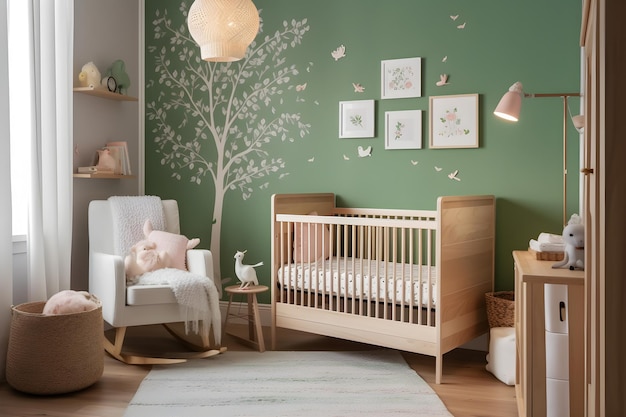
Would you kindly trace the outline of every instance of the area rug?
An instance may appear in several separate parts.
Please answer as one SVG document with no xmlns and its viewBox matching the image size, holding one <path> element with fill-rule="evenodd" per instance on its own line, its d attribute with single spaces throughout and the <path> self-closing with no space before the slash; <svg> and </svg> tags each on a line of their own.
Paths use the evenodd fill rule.
<svg viewBox="0 0 626 417">
<path fill-rule="evenodd" d="M 194 360 L 179 364 L 154 366 L 141 384 L 125 413 L 124 417 L 222 417 L 237 416 L 260 417 L 299 416 L 304 417 L 361 416 L 426 416 L 431 417 L 452 416 L 437 395 L 420 376 L 407 365 L 399 352 L 387 350 L 335 352 L 289 351 L 247 352 L 229 351 L 211 358 Z"/>
</svg>

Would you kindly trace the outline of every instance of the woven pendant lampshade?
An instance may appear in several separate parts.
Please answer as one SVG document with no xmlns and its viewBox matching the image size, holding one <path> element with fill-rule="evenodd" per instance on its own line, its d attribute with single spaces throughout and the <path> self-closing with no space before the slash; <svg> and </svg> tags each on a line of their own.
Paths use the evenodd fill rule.
<svg viewBox="0 0 626 417">
<path fill-rule="evenodd" d="M 189 9 L 188 24 L 190 34 L 200 47 L 202 60 L 214 62 L 230 62 L 239 60 L 243 58 L 247 48 L 257 35 L 259 27 L 259 17 L 257 9 L 251 0 L 195 0 Z"/>
</svg>

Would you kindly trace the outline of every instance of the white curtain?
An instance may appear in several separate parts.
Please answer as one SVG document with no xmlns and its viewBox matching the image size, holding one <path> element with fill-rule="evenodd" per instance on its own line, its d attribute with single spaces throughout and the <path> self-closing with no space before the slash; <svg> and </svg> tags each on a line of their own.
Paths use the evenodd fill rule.
<svg viewBox="0 0 626 417">
<path fill-rule="evenodd" d="M 11 312 L 10 308 L 12 301 L 12 227 L 11 218 L 12 208 L 10 196 L 11 187 L 10 154 L 8 150 L 9 143 L 9 97 L 6 93 L 9 84 L 8 77 L 8 43 L 7 20 L 7 0 L 0 0 L 0 87 L 5 93 L 0 95 L 0 137 L 5 150 L 0 153 L 0 189 L 4 195 L 0 200 L 0 251 L 0 309 L 0 380 L 4 380 L 5 370 L 5 361 L 7 350 Z"/>
<path fill-rule="evenodd" d="M 72 220 L 72 108 L 73 34 L 74 0 L 24 0 L 30 2 L 32 17 L 33 66 L 32 70 L 33 90 L 33 120 L 31 182 L 29 207 L 28 246 L 28 300 L 33 301 L 45 300 L 58 291 L 70 288 Z"/>
</svg>

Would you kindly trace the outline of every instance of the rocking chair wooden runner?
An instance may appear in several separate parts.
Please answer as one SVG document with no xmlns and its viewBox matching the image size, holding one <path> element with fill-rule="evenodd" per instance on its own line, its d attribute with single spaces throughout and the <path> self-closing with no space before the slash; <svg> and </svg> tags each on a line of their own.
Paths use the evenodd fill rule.
<svg viewBox="0 0 626 417">
<path fill-rule="evenodd" d="M 189 337 L 171 325 L 184 321 L 179 305 L 171 288 L 167 285 L 138 285 L 127 287 L 123 255 L 115 255 L 114 218 L 114 211 L 110 200 L 95 200 L 90 202 L 88 213 L 89 247 L 89 290 L 99 298 L 102 304 L 102 314 L 104 321 L 116 330 L 112 341 L 104 334 L 104 349 L 114 358 L 128 364 L 167 364 L 184 362 L 189 359 L 210 357 L 224 352 L 226 348 L 218 345 L 212 347 L 209 335 L 204 333 L 199 337 Z M 170 334 L 191 351 L 169 354 L 165 357 L 142 356 L 123 352 L 123 346 L 127 328 L 131 326 L 140 326 L 162 324 Z M 191 272 L 212 279 L 213 267 L 211 251 L 203 249 L 187 250 L 187 269 Z M 167 232 L 180 234 L 178 206 L 176 200 L 162 200 L 164 218 Z M 221 295 L 221 283 L 218 290 Z"/>
</svg>

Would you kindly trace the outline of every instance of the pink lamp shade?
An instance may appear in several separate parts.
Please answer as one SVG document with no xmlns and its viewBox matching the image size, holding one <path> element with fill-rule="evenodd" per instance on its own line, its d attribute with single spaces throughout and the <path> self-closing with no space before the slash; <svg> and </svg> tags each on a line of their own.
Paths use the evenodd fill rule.
<svg viewBox="0 0 626 417">
<path fill-rule="evenodd" d="M 245 55 L 246 50 L 257 34 L 259 29 L 259 17 L 257 9 L 251 0 L 195 0 L 189 9 L 188 24 L 190 34 L 200 47 L 202 59 L 211 62 L 230 62 L 242 59 Z"/>
<path fill-rule="evenodd" d="M 574 126 L 579 133 L 582 133 L 585 126 L 585 122 L 584 115 L 580 114 L 572 117 L 572 121 Z"/>
<path fill-rule="evenodd" d="M 522 83 L 517 82 L 509 88 L 509 91 L 504 94 L 494 112 L 495 115 L 506 120 L 517 122 L 519 119 L 523 94 Z"/>
</svg>

